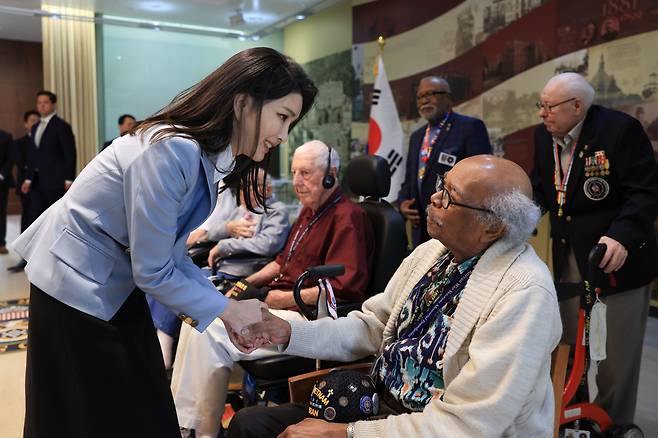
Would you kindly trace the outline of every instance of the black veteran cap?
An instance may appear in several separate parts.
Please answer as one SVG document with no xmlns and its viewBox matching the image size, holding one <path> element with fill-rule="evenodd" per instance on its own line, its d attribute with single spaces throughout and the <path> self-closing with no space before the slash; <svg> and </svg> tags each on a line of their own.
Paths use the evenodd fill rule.
<svg viewBox="0 0 658 438">
<path fill-rule="evenodd" d="M 308 405 L 308 412 L 312 417 L 326 420 L 331 422 L 344 423 L 368 419 L 369 417 L 379 414 L 379 400 L 372 379 L 367 375 L 357 371 L 349 370 L 334 370 L 316 382 L 311 393 Z"/>
</svg>

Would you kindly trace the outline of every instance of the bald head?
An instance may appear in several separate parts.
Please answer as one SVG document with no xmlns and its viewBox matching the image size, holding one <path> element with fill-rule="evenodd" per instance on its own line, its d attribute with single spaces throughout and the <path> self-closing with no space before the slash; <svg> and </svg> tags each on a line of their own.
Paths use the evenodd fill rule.
<svg viewBox="0 0 658 438">
<path fill-rule="evenodd" d="M 531 199 L 532 195 L 532 186 L 526 173 L 518 164 L 506 159 L 491 155 L 480 155 L 467 158 L 458 162 L 450 173 L 452 182 L 455 187 L 469 197 L 473 197 L 477 201 L 484 201 L 494 195 L 504 193 L 508 193 L 516 190 Z"/>
</svg>

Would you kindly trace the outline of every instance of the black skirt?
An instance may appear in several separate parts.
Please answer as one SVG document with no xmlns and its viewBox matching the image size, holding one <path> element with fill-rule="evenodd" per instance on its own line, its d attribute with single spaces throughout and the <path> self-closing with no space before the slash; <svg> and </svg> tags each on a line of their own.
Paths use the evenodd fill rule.
<svg viewBox="0 0 658 438">
<path fill-rule="evenodd" d="M 56 300 L 33 285 L 31 285 L 26 376 L 26 411 L 24 437 L 109 437 L 132 436 L 155 437 L 181 437 L 172 396 L 166 376 L 161 351 L 143 291 L 135 289 L 114 317 L 107 322 L 77 310 Z"/>
</svg>

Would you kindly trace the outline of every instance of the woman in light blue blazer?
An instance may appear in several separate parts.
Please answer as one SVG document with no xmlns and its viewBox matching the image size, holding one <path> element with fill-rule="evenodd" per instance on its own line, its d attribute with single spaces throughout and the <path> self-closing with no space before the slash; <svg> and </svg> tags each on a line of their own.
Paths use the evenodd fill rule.
<svg viewBox="0 0 658 438">
<path fill-rule="evenodd" d="M 318 90 L 297 63 L 270 48 L 254 48 L 238 53 L 196 85 L 182 92 L 167 107 L 139 124 L 131 134 L 118 138 L 82 170 L 65 196 L 49 208 L 12 245 L 27 262 L 26 273 L 31 283 L 26 380 L 26 403 L 25 436 L 110 437 L 123 436 L 174 437 L 181 436 L 155 332 L 145 298 L 146 293 L 175 312 L 181 320 L 202 332 L 217 316 L 236 332 L 261 319 L 261 302 L 232 301 L 220 294 L 186 255 L 186 236 L 206 219 L 214 207 L 219 180 L 263 204 L 265 196 L 257 190 L 258 162 L 266 161 L 270 150 L 286 140 L 289 131 L 311 106 Z"/>
</svg>

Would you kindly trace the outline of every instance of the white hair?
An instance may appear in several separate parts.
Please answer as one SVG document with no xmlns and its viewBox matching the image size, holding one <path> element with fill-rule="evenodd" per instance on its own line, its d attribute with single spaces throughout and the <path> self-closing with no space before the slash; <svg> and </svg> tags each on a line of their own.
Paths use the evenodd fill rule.
<svg viewBox="0 0 658 438">
<path fill-rule="evenodd" d="M 301 153 L 310 153 L 314 155 L 316 166 L 321 169 L 325 169 L 327 167 L 329 150 L 329 146 L 325 143 L 319 140 L 312 140 L 305 143 L 295 149 L 294 154 Z M 337 171 L 340 169 L 340 158 L 338 153 L 335 148 L 331 148 L 330 167 L 335 167 Z"/>
<path fill-rule="evenodd" d="M 495 194 L 483 203 L 485 207 L 492 211 L 493 214 L 482 212 L 478 215 L 479 220 L 485 224 L 493 226 L 500 222 L 504 224 L 506 229 L 501 239 L 510 243 L 517 244 L 525 242 L 532 234 L 536 227 L 541 215 L 540 209 L 535 202 L 518 189 L 515 188 L 510 191 Z"/>
<path fill-rule="evenodd" d="M 587 80 L 580 74 L 572 72 L 565 72 L 552 77 L 547 83 L 545 88 L 550 87 L 557 87 L 563 90 L 571 97 L 575 97 L 579 99 L 587 110 L 592 105 L 595 95 L 595 90 Z"/>
</svg>

